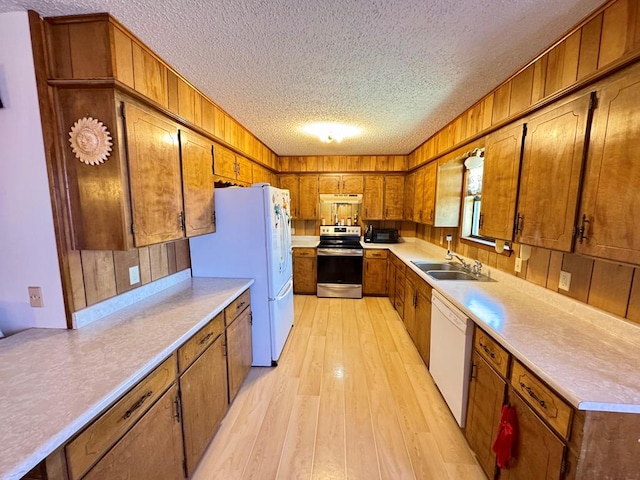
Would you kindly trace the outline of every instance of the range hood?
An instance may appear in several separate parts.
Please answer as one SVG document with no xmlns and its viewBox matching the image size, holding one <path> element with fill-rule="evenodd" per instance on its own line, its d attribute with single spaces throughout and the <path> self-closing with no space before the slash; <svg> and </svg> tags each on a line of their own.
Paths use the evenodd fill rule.
<svg viewBox="0 0 640 480">
<path fill-rule="evenodd" d="M 319 195 L 321 203 L 340 204 L 362 204 L 363 194 L 321 194 Z"/>
</svg>

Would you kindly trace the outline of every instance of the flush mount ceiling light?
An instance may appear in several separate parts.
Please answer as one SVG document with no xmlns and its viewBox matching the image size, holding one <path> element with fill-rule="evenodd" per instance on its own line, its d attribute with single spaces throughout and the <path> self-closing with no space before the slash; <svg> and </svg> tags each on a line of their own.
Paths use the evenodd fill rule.
<svg viewBox="0 0 640 480">
<path fill-rule="evenodd" d="M 353 137 L 361 133 L 361 129 L 357 127 L 333 122 L 314 122 L 303 127 L 304 132 L 317 137 L 322 141 L 326 143 L 330 143 L 334 142 L 339 143 L 345 138 Z"/>
</svg>

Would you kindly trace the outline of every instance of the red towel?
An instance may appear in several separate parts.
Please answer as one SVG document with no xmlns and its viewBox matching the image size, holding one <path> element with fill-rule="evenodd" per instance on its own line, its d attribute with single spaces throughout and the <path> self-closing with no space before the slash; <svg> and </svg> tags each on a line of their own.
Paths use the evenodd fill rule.
<svg viewBox="0 0 640 480">
<path fill-rule="evenodd" d="M 496 462 L 499 468 L 507 468 L 507 464 L 513 455 L 513 450 L 517 437 L 517 417 L 515 408 L 507 404 L 502 407 L 501 419 L 499 424 L 496 438 L 491 449 L 496 453 Z"/>
</svg>

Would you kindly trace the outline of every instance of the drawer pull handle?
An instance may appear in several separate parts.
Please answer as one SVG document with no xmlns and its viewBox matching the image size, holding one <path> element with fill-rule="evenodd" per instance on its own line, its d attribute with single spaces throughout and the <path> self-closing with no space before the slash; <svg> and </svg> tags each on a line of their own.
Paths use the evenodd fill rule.
<svg viewBox="0 0 640 480">
<path fill-rule="evenodd" d="M 214 333 L 210 332 L 199 341 L 200 345 L 203 345 L 207 340 L 213 336 L 213 334 Z"/>
<path fill-rule="evenodd" d="M 547 407 L 546 402 L 538 397 L 537 395 L 529 386 L 522 382 L 520 382 L 520 385 L 522 389 L 528 393 L 530 397 L 538 403 L 542 408 L 547 409 Z"/>
<path fill-rule="evenodd" d="M 153 393 L 152 391 L 147 391 L 129 410 L 128 409 L 124 415 L 123 419 L 128 419 L 132 415 L 134 411 L 141 407 L 146 400 L 151 397 Z"/>
<path fill-rule="evenodd" d="M 495 353 L 490 350 L 486 345 L 481 342 L 480 341 L 480 345 L 481 347 L 487 355 L 488 355 L 493 359 L 494 359 L 495 361 L 496 357 Z"/>
<path fill-rule="evenodd" d="M 236 308 L 238 310 L 245 305 L 245 303 L 247 302 L 243 301 L 239 303 Z"/>
</svg>

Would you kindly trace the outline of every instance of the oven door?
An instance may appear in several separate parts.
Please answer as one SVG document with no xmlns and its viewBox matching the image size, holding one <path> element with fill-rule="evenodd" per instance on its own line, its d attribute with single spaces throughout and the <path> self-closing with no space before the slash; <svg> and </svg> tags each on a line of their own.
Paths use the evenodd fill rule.
<svg viewBox="0 0 640 480">
<path fill-rule="evenodd" d="M 362 298 L 362 285 L 363 253 L 361 249 L 354 249 L 332 248 L 328 249 L 318 248 L 317 253 L 317 297 L 346 298 Z"/>
</svg>

